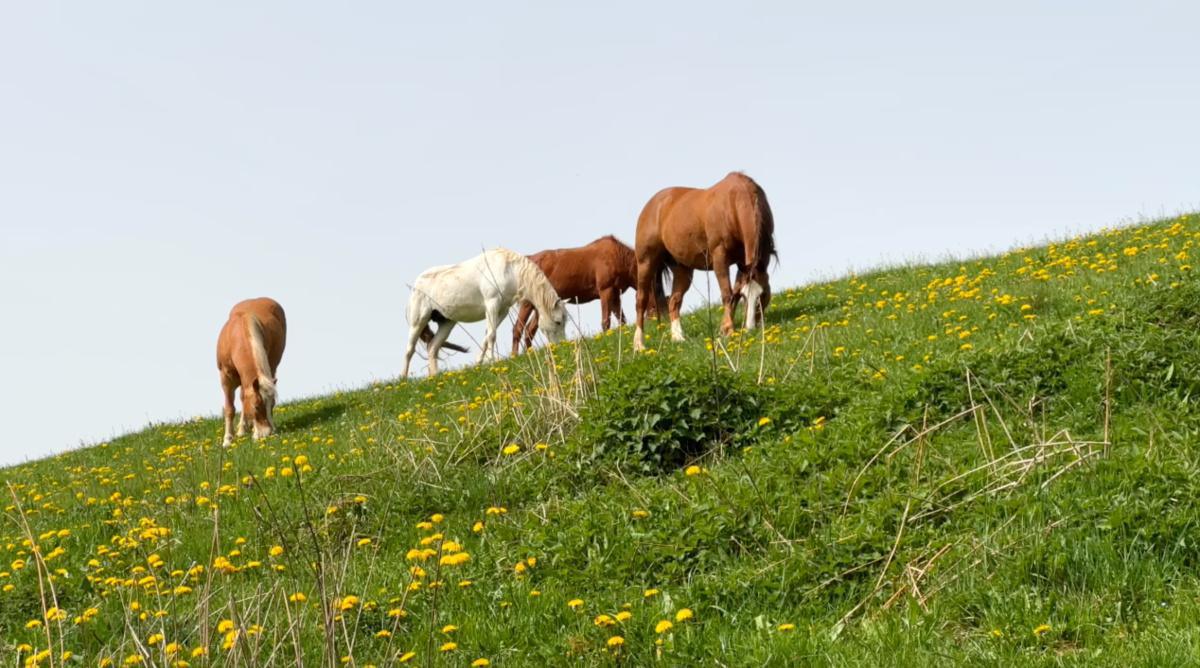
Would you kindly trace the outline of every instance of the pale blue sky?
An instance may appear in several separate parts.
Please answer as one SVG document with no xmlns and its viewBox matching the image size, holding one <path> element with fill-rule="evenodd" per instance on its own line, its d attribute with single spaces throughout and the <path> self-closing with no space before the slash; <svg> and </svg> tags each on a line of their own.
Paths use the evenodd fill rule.
<svg viewBox="0 0 1200 668">
<path fill-rule="evenodd" d="M 888 262 L 988 250 L 1200 206 L 1200 51 L 1194 44 L 1200 12 L 1194 3 L 1004 2 L 982 11 L 979 3 L 530 3 L 111 3 L 0 3 L 0 404 L 4 421 L 0 464 L 36 457 L 159 421 L 219 411 L 214 339 L 233 302 L 268 294 L 285 305 L 290 342 L 278 375 L 284 400 L 395 376 L 401 365 L 407 283 L 426 266 L 456 261 L 498 244 L 525 252 L 582 243 L 611 232 L 631 242 L 637 214 L 648 196 L 666 185 L 710 185 L 732 169 L 744 169 L 765 187 L 775 213 L 781 260 L 773 280 L 778 287 Z M 595 328 L 595 307 L 586 307 L 585 327 Z"/>
</svg>

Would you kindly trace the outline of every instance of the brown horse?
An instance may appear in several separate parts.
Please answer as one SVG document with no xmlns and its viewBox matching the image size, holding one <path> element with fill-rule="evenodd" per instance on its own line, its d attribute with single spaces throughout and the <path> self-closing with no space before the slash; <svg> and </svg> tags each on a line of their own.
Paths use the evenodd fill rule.
<svg viewBox="0 0 1200 668">
<path fill-rule="evenodd" d="M 621 325 L 625 324 L 625 317 L 620 304 L 621 293 L 636 285 L 637 265 L 634 250 L 610 234 L 581 247 L 547 250 L 528 256 L 542 270 L 559 295 L 566 303 L 581 304 L 600 299 L 602 329 L 607 331 L 614 314 Z M 513 355 L 519 354 L 522 342 L 527 350 L 538 330 L 538 317 L 530 302 L 522 301 L 513 330 Z"/>
<path fill-rule="evenodd" d="M 238 424 L 237 436 L 244 435 L 246 421 L 252 422 L 254 439 L 266 438 L 274 431 L 272 412 L 277 399 L 276 374 L 286 343 L 286 321 L 284 311 L 278 303 L 268 297 L 242 301 L 235 305 L 220 333 L 217 346 L 217 362 L 224 394 L 224 410 L 225 430 L 223 444 L 229 446 L 233 439 L 234 392 L 240 386 L 244 411 Z"/>
<path fill-rule="evenodd" d="M 638 273 L 634 350 L 643 350 L 643 322 L 653 284 L 669 269 L 673 276 L 669 308 L 672 340 L 684 340 L 679 311 L 684 295 L 691 284 L 694 270 L 713 270 L 716 274 L 724 309 L 721 328 L 726 335 L 732 332 L 734 309 L 739 298 L 745 297 L 748 303 L 746 328 L 756 327 L 757 315 L 769 305 L 770 291 L 767 271 L 771 257 L 775 256 L 773 216 L 763 189 L 747 175 L 735 171 L 708 189 L 673 187 L 659 191 L 646 204 L 639 217 L 635 242 Z M 729 272 L 730 265 L 738 266 L 738 284 L 731 287 Z"/>
</svg>

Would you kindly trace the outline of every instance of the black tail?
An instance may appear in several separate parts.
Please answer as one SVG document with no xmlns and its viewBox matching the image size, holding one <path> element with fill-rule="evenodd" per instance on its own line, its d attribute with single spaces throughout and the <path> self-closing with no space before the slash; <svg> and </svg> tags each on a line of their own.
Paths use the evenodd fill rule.
<svg viewBox="0 0 1200 668">
<path fill-rule="evenodd" d="M 654 309 L 656 317 L 661 319 L 667 315 L 668 300 L 665 287 L 667 277 L 671 271 L 668 263 L 664 262 L 653 280 L 653 291 Z"/>
<path fill-rule="evenodd" d="M 433 338 L 434 334 L 431 328 L 426 324 L 420 335 L 421 341 L 428 343 Z M 464 353 L 469 351 L 468 349 L 457 344 L 448 341 L 443 343 L 443 348 L 447 348 L 451 350 Z"/>
</svg>

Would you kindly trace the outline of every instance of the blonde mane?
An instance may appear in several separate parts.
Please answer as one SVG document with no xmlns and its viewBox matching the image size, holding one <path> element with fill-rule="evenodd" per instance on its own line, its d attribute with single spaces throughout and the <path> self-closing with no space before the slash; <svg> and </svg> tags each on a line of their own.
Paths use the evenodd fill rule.
<svg viewBox="0 0 1200 668">
<path fill-rule="evenodd" d="M 505 248 L 494 249 L 503 255 L 516 269 L 522 297 L 533 303 L 539 313 L 550 314 L 559 299 L 559 296 L 548 279 L 539 267 L 525 256 Z"/>
<path fill-rule="evenodd" d="M 276 389 L 274 379 L 272 375 L 262 333 L 262 326 L 257 316 L 250 314 L 246 317 L 247 332 L 260 386 L 260 395 L 273 403 L 276 397 Z"/>
</svg>

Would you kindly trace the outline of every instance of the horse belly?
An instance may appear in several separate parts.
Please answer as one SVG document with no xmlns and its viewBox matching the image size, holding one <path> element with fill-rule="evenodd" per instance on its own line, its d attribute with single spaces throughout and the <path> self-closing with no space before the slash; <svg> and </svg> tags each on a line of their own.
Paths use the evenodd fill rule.
<svg viewBox="0 0 1200 668">
<path fill-rule="evenodd" d="M 703 237 L 697 237 L 687 235 L 680 237 L 663 239 L 664 246 L 672 259 L 677 263 L 689 268 L 699 270 L 711 270 L 711 263 L 707 246 Z"/>
<path fill-rule="evenodd" d="M 477 322 L 486 318 L 486 309 L 482 301 L 464 300 L 450 300 L 435 307 L 436 310 L 448 319 L 460 322 Z"/>
</svg>

